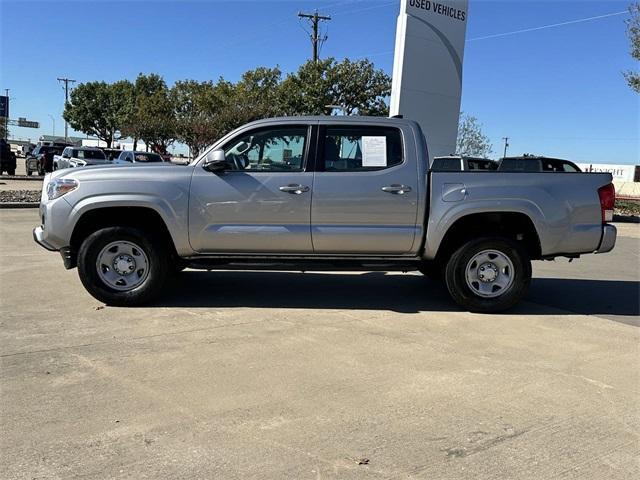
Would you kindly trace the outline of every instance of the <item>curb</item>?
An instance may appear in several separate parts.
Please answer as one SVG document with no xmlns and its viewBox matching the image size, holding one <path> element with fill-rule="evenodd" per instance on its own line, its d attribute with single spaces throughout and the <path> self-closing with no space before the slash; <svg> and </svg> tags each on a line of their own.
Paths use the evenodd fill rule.
<svg viewBox="0 0 640 480">
<path fill-rule="evenodd" d="M 7 175 L 3 175 L 1 176 L 0 177 L 0 181 L 5 180 L 11 180 L 38 181 L 42 181 L 44 180 L 44 176 L 25 176 L 27 175 L 21 176 L 13 175 L 11 176 Z"/>
<path fill-rule="evenodd" d="M 35 208 L 39 208 L 40 204 L 38 201 L 38 203 L 34 202 L 3 202 L 5 203 L 0 203 L 0 209 L 18 209 Z"/>
<path fill-rule="evenodd" d="M 617 214 L 613 216 L 613 222 L 616 223 L 628 223 L 639 224 L 640 222 L 640 216 L 636 215 L 617 215 Z"/>
</svg>

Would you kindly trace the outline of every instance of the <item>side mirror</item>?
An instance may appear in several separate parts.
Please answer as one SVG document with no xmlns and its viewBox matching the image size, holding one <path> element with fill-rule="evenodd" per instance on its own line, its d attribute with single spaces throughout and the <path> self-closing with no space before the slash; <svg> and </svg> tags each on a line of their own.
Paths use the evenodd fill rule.
<svg viewBox="0 0 640 480">
<path fill-rule="evenodd" d="M 223 149 L 219 149 L 211 152 L 207 154 L 203 167 L 207 171 L 214 173 L 218 173 L 223 171 L 228 168 L 228 164 L 225 157 L 225 153 Z"/>
<path fill-rule="evenodd" d="M 70 158 L 69 155 L 66 154 L 62 154 L 62 156 L 63 158 L 68 159 Z"/>
</svg>

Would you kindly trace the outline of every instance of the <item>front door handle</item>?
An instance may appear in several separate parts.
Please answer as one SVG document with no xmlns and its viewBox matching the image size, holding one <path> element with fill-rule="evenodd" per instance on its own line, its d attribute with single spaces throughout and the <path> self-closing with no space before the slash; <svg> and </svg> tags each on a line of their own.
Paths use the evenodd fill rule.
<svg viewBox="0 0 640 480">
<path fill-rule="evenodd" d="M 311 189 L 307 186 L 296 184 L 290 184 L 288 185 L 279 187 L 280 191 L 292 194 L 299 195 L 310 190 Z"/>
<path fill-rule="evenodd" d="M 411 191 L 412 190 L 410 186 L 403 185 L 397 184 L 393 184 L 388 186 L 382 187 L 382 191 L 389 193 L 395 194 L 402 195 Z"/>
</svg>

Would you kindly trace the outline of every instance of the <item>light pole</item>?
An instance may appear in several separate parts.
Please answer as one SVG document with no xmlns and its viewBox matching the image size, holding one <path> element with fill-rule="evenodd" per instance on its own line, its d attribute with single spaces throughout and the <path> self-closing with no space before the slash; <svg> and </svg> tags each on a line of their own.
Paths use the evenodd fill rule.
<svg viewBox="0 0 640 480">
<path fill-rule="evenodd" d="M 9 112 L 7 111 L 7 116 L 4 120 L 4 128 L 5 126 L 4 137 L 6 141 L 8 138 L 8 130 Z M 7 104 L 7 109 L 9 108 L 9 89 L 5 89 L 5 93 Z"/>
<path fill-rule="evenodd" d="M 51 118 L 52 124 L 52 136 L 55 137 L 55 121 L 54 117 L 50 114 L 47 115 Z"/>
</svg>

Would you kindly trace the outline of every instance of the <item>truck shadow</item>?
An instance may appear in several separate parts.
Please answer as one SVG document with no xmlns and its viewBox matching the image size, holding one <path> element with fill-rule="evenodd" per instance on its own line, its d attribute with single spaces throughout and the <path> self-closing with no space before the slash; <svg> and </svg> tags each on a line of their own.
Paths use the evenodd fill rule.
<svg viewBox="0 0 640 480">
<path fill-rule="evenodd" d="M 338 309 L 388 310 L 403 313 L 416 313 L 424 311 L 461 311 L 450 298 L 444 286 L 419 275 L 396 275 L 392 276 L 377 272 L 354 274 L 278 272 L 244 272 L 224 271 L 214 272 L 186 271 L 176 277 L 156 306 L 175 307 L 248 307 L 271 308 Z M 571 314 L 640 316 L 640 283 L 631 281 L 587 280 L 551 278 L 534 278 L 526 300 L 509 313 L 518 314 Z"/>
<path fill-rule="evenodd" d="M 590 315 L 610 315 L 631 316 L 637 318 L 628 320 L 618 319 L 623 323 L 640 326 L 640 282 L 636 281 L 579 279 L 545 278 L 534 278 L 526 300 L 537 304 L 568 311 L 564 313 L 576 313 Z"/>
</svg>

